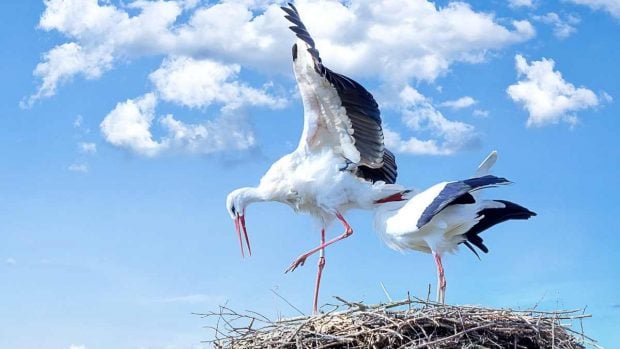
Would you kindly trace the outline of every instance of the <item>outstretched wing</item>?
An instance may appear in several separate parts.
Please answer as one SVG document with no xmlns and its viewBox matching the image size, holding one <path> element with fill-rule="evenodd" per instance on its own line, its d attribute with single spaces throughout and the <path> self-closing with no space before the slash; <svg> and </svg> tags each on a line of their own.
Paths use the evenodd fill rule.
<svg viewBox="0 0 620 349">
<path fill-rule="evenodd" d="M 293 24 L 290 28 L 296 35 L 299 40 L 292 48 L 295 74 L 304 105 L 304 129 L 299 145 L 315 150 L 326 146 L 332 147 L 352 163 L 358 165 L 356 173 L 361 177 L 371 181 L 380 180 L 392 183 L 396 180 L 396 163 L 393 155 L 384 147 L 380 113 L 378 105 L 372 95 L 361 85 L 352 79 L 332 71 L 323 65 L 314 41 L 303 23 L 295 6 L 289 3 L 287 7 L 281 7 L 286 13 L 285 17 Z"/>
</svg>

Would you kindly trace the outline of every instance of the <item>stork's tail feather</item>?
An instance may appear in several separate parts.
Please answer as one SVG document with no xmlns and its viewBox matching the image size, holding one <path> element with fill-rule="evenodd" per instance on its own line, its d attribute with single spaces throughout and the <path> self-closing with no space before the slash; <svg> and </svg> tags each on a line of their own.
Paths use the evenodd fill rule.
<svg viewBox="0 0 620 349">
<path fill-rule="evenodd" d="M 477 255 L 477 254 L 471 245 L 475 246 L 485 253 L 488 253 L 488 248 L 484 245 L 483 240 L 479 235 L 480 233 L 493 226 L 508 220 L 525 220 L 537 214 L 526 208 L 512 202 L 503 200 L 493 200 L 494 202 L 503 204 L 504 207 L 485 208 L 477 214 L 482 217 L 478 223 L 472 227 L 469 231 L 464 234 L 466 239 L 463 243 Z"/>
<path fill-rule="evenodd" d="M 490 174 L 490 171 L 493 166 L 497 160 L 498 154 L 497 156 L 497 151 L 494 150 L 485 158 L 479 166 L 475 174 L 475 177 L 481 177 Z"/>
</svg>

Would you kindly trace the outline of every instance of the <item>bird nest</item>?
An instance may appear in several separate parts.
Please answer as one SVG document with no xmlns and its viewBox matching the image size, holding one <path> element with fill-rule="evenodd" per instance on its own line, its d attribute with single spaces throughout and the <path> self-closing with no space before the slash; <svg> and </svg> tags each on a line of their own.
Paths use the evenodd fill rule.
<svg viewBox="0 0 620 349">
<path fill-rule="evenodd" d="M 273 321 L 257 313 L 249 311 L 239 313 L 223 305 L 218 311 L 200 315 L 215 320 L 216 324 L 210 327 L 214 332 L 214 339 L 209 341 L 216 348 L 451 348 L 558 348 L 575 348 L 598 347 L 595 341 L 583 334 L 582 318 L 590 317 L 579 310 L 546 312 L 537 310 L 492 309 L 482 307 L 445 305 L 414 299 L 371 306 L 350 302 L 337 298 L 339 302 L 331 310 L 316 316 L 304 316 Z M 574 329 L 574 325 L 579 325 L 579 330 Z"/>
</svg>

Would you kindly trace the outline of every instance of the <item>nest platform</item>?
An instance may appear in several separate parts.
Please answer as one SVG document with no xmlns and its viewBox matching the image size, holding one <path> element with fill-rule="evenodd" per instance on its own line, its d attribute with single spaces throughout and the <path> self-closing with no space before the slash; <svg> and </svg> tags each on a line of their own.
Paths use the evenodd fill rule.
<svg viewBox="0 0 620 349">
<path fill-rule="evenodd" d="M 319 315 L 273 320 L 252 311 L 240 313 L 222 305 L 218 311 L 200 315 L 213 319 L 217 323 L 210 327 L 214 332 L 214 339 L 209 341 L 216 348 L 244 349 L 265 348 L 429 348 L 435 349 L 538 348 L 579 349 L 590 347 L 600 348 L 595 341 L 583 334 L 582 318 L 590 317 L 581 310 L 555 311 L 496 309 L 474 306 L 444 305 L 418 299 L 410 299 L 386 304 L 368 305 L 352 303 L 337 297 L 339 303 L 322 307 L 331 309 Z"/>
</svg>

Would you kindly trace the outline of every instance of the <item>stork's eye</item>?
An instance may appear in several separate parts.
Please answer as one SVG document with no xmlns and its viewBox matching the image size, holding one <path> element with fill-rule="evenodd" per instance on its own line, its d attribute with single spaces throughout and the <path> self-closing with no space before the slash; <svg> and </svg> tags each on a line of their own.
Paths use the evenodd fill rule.
<svg viewBox="0 0 620 349">
<path fill-rule="evenodd" d="M 231 212 L 236 215 L 236 210 L 234 205 L 232 205 L 231 208 Z"/>
</svg>

